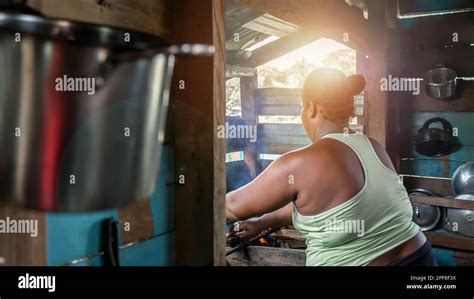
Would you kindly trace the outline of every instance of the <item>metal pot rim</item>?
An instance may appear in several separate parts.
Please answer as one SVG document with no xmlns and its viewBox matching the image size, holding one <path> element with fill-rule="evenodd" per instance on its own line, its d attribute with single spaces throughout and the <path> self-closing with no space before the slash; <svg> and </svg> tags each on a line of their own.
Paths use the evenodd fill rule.
<svg viewBox="0 0 474 299">
<path fill-rule="evenodd" d="M 102 46 L 128 50 L 144 50 L 159 47 L 165 47 L 170 45 L 169 41 L 153 35 L 132 30 L 128 30 L 110 26 L 98 25 L 58 19 L 52 19 L 44 17 L 32 15 L 0 12 L 0 32 L 5 31 L 10 31 L 41 36 L 47 38 L 58 39 L 70 42 L 80 42 L 82 44 L 87 44 L 93 46 Z M 126 42 L 124 37 L 126 33 L 130 34 L 131 42 Z"/>
<path fill-rule="evenodd" d="M 464 169 L 468 167 L 473 164 L 474 164 L 474 161 L 468 161 L 470 162 L 466 162 L 459 166 L 454 172 L 451 178 L 452 183 L 451 188 L 454 194 L 461 195 L 464 193 L 459 190 L 458 191 L 455 183 L 457 178 L 460 174 L 460 173 L 464 171 Z"/>
</svg>

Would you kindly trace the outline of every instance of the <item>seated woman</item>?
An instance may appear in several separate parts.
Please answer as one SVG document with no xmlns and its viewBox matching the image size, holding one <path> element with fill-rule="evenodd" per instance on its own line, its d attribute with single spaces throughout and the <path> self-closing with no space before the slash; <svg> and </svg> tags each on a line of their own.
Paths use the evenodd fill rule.
<svg viewBox="0 0 474 299">
<path fill-rule="evenodd" d="M 226 199 L 226 215 L 229 221 L 244 220 L 237 223 L 235 234 L 244 239 L 250 238 L 270 227 L 292 225 L 307 236 L 306 266 L 331 266 L 436 265 L 429 242 L 412 219 L 412 209 L 405 187 L 401 183 L 388 155 L 381 145 L 363 135 L 348 130 L 348 120 L 353 110 L 353 96 L 361 92 L 366 84 L 362 75 L 346 76 L 341 72 L 333 69 L 321 68 L 312 72 L 306 79 L 303 90 L 301 120 L 312 144 L 303 148 L 283 155 L 271 164 L 249 184 L 227 194 Z"/>
</svg>

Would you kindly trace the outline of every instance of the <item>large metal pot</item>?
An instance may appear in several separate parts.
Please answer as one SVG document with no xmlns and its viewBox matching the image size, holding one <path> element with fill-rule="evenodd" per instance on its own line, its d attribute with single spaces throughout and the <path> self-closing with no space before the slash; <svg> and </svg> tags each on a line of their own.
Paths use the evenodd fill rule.
<svg viewBox="0 0 474 299">
<path fill-rule="evenodd" d="M 411 203 L 412 205 L 413 215 L 412 220 L 420 227 L 422 231 L 436 230 L 444 226 L 446 222 L 446 209 L 443 207 L 436 206 L 418 203 Z M 423 189 L 413 189 L 408 192 L 409 195 L 416 196 L 431 196 L 435 197 L 437 195 L 427 190 Z"/>
<path fill-rule="evenodd" d="M 453 174 L 452 178 L 451 183 L 452 190 L 454 194 L 474 194 L 474 161 L 470 161 L 459 166 Z"/>
<path fill-rule="evenodd" d="M 436 65 L 435 68 L 428 71 L 426 77 L 426 91 L 428 95 L 436 99 L 442 100 L 447 99 L 451 97 L 455 94 L 457 82 L 456 80 L 457 76 L 455 71 L 451 69 L 444 67 L 444 65 Z"/>
<path fill-rule="evenodd" d="M 435 99 L 442 100 L 446 100 L 454 96 L 456 92 L 457 84 L 457 80 L 462 80 L 469 81 L 474 80 L 474 78 L 470 77 L 458 77 L 456 72 L 452 69 L 446 67 L 442 64 L 438 64 L 432 69 L 427 72 L 425 80 L 425 85 L 427 94 L 431 97 Z"/>
<path fill-rule="evenodd" d="M 462 235 L 469 237 L 474 237 L 474 211 L 465 209 L 459 209 L 449 208 L 447 214 L 449 223 L 452 230 L 457 232 Z M 460 200 L 474 200 L 474 195 L 470 194 L 463 194 L 455 196 L 455 199 Z"/>
<path fill-rule="evenodd" d="M 194 54 L 210 54 L 213 48 L 197 45 L 171 46 L 161 39 L 135 32 L 125 32 L 114 28 L 47 19 L 29 15 L 0 13 L 0 200 L 12 202 L 24 207 L 49 211 L 85 211 L 120 207 L 149 197 L 155 189 L 157 179 L 171 77 L 174 64 L 174 55 L 183 52 Z"/>
</svg>

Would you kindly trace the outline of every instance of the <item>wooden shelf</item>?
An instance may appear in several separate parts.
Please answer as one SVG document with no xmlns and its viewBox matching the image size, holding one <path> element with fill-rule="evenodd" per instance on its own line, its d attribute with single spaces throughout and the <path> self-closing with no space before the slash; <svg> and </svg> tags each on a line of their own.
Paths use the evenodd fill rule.
<svg viewBox="0 0 474 299">
<path fill-rule="evenodd" d="M 474 201 L 457 199 L 440 197 L 423 196 L 411 195 L 410 198 L 411 202 L 431 205 L 445 207 L 450 208 L 463 209 L 474 210 Z"/>
<path fill-rule="evenodd" d="M 465 237 L 460 235 L 448 232 L 425 232 L 425 234 L 433 246 L 445 247 L 447 248 L 463 250 L 474 251 L 474 238 Z"/>
</svg>

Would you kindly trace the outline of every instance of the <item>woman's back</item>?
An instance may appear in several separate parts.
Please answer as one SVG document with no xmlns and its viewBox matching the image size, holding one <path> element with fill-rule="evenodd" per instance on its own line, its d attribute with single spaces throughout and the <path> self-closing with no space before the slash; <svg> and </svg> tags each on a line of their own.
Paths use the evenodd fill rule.
<svg viewBox="0 0 474 299">
<path fill-rule="evenodd" d="M 307 235 L 307 265 L 366 265 L 379 256 L 405 242 L 417 234 L 420 229 L 411 221 L 412 211 L 406 191 L 395 173 L 386 153 L 379 147 L 374 148 L 368 138 L 359 134 L 328 134 L 320 141 L 303 150 L 304 167 L 302 172 L 295 175 L 298 194 L 294 202 L 293 223 L 296 228 Z"/>
</svg>

